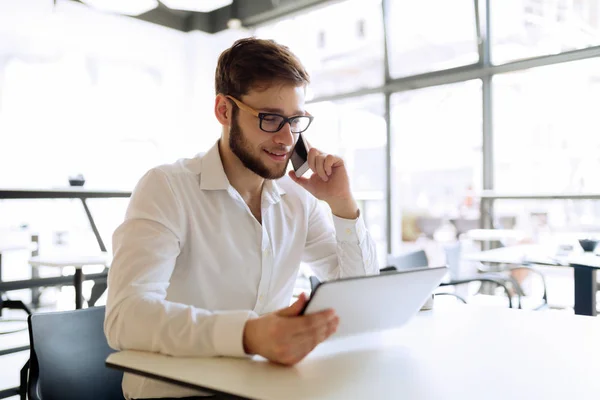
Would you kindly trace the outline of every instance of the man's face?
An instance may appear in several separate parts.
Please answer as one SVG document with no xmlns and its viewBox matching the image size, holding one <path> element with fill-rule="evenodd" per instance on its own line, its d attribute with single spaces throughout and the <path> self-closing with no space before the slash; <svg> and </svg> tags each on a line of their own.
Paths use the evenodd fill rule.
<svg viewBox="0 0 600 400">
<path fill-rule="evenodd" d="M 241 160 L 245 167 L 265 179 L 278 179 L 285 175 L 297 135 L 291 133 L 289 124 L 285 124 L 278 132 L 270 133 L 262 131 L 259 126 L 259 118 L 234 106 L 232 114 L 232 121 L 229 134 L 229 145 L 233 153 Z M 265 90 L 257 91 L 253 90 L 239 100 L 258 111 L 278 114 L 288 117 L 305 114 L 304 109 L 304 86 L 296 87 L 289 85 L 274 85 Z"/>
</svg>

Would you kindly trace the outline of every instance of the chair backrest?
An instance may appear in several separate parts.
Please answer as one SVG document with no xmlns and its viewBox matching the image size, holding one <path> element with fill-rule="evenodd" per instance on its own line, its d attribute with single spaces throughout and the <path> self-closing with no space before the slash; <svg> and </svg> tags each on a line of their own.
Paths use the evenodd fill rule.
<svg viewBox="0 0 600 400">
<path fill-rule="evenodd" d="M 313 275 L 309 277 L 309 278 L 311 289 L 311 293 L 313 293 L 318 285 L 320 284 L 320 282 L 318 278 L 315 276 Z"/>
<path fill-rule="evenodd" d="M 451 280 L 458 279 L 460 278 L 461 251 L 461 242 L 457 242 L 446 246 L 445 245 L 444 250 L 446 259 L 446 263 Z"/>
<path fill-rule="evenodd" d="M 30 371 L 28 385 L 28 395 L 31 400 L 69 400 L 82 399 L 91 400 L 123 400 L 123 394 L 121 385 L 123 374 L 119 371 L 105 367 L 105 360 L 113 350 L 109 348 L 103 330 L 105 307 L 94 307 L 72 311 L 33 314 L 28 318 L 30 342 Z"/>
<path fill-rule="evenodd" d="M 457 237 L 469 231 L 469 230 L 476 229 L 480 227 L 480 220 L 478 219 L 454 218 L 456 219 L 451 219 L 451 223 L 455 226 L 457 233 Z"/>
<path fill-rule="evenodd" d="M 399 270 L 404 270 L 414 268 L 427 267 L 429 264 L 427 256 L 424 250 L 420 250 L 396 256 L 388 256 L 388 264 L 395 267 Z"/>
<path fill-rule="evenodd" d="M 415 219 L 415 223 L 419 231 L 423 234 L 429 238 L 433 238 L 435 231 L 441 226 L 443 222 L 442 218 L 434 217 L 430 217 L 420 216 Z"/>
</svg>

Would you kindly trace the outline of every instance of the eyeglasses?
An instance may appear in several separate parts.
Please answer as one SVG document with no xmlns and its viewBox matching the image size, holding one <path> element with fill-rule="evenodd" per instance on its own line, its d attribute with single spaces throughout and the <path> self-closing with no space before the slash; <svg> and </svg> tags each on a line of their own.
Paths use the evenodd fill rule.
<svg viewBox="0 0 600 400">
<path fill-rule="evenodd" d="M 226 94 L 226 97 L 233 101 L 239 108 L 259 118 L 259 126 L 261 130 L 270 133 L 275 133 L 282 129 L 285 123 L 289 123 L 292 134 L 299 134 L 307 130 L 311 123 L 314 117 L 309 115 L 303 116 L 293 116 L 288 118 L 279 114 L 271 113 L 266 113 L 260 112 L 254 109 L 233 97 Z"/>
</svg>

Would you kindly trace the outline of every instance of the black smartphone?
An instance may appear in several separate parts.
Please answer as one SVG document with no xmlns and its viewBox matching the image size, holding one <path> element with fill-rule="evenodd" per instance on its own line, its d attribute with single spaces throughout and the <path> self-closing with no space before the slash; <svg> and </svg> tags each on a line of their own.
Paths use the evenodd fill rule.
<svg viewBox="0 0 600 400">
<path fill-rule="evenodd" d="M 297 178 L 305 174 L 309 168 L 307 160 L 308 154 L 308 150 L 305 142 L 301 133 L 299 136 L 294 148 L 291 158 L 292 164 Z"/>
</svg>

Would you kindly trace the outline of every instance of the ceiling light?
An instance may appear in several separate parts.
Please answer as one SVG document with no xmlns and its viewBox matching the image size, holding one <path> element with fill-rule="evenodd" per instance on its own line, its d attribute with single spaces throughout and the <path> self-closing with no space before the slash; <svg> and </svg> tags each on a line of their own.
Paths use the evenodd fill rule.
<svg viewBox="0 0 600 400">
<path fill-rule="evenodd" d="M 233 0 L 160 0 L 164 5 L 171 9 L 178 10 L 198 12 L 202 12 L 207 13 L 226 6 L 232 4 Z"/>
<path fill-rule="evenodd" d="M 240 29 L 242 25 L 241 19 L 233 18 L 227 22 L 227 27 L 230 29 Z"/>
<path fill-rule="evenodd" d="M 80 0 L 84 3 L 99 10 L 109 12 L 133 16 L 137 16 L 156 8 L 158 5 L 158 0 L 84 0 Z"/>
</svg>

